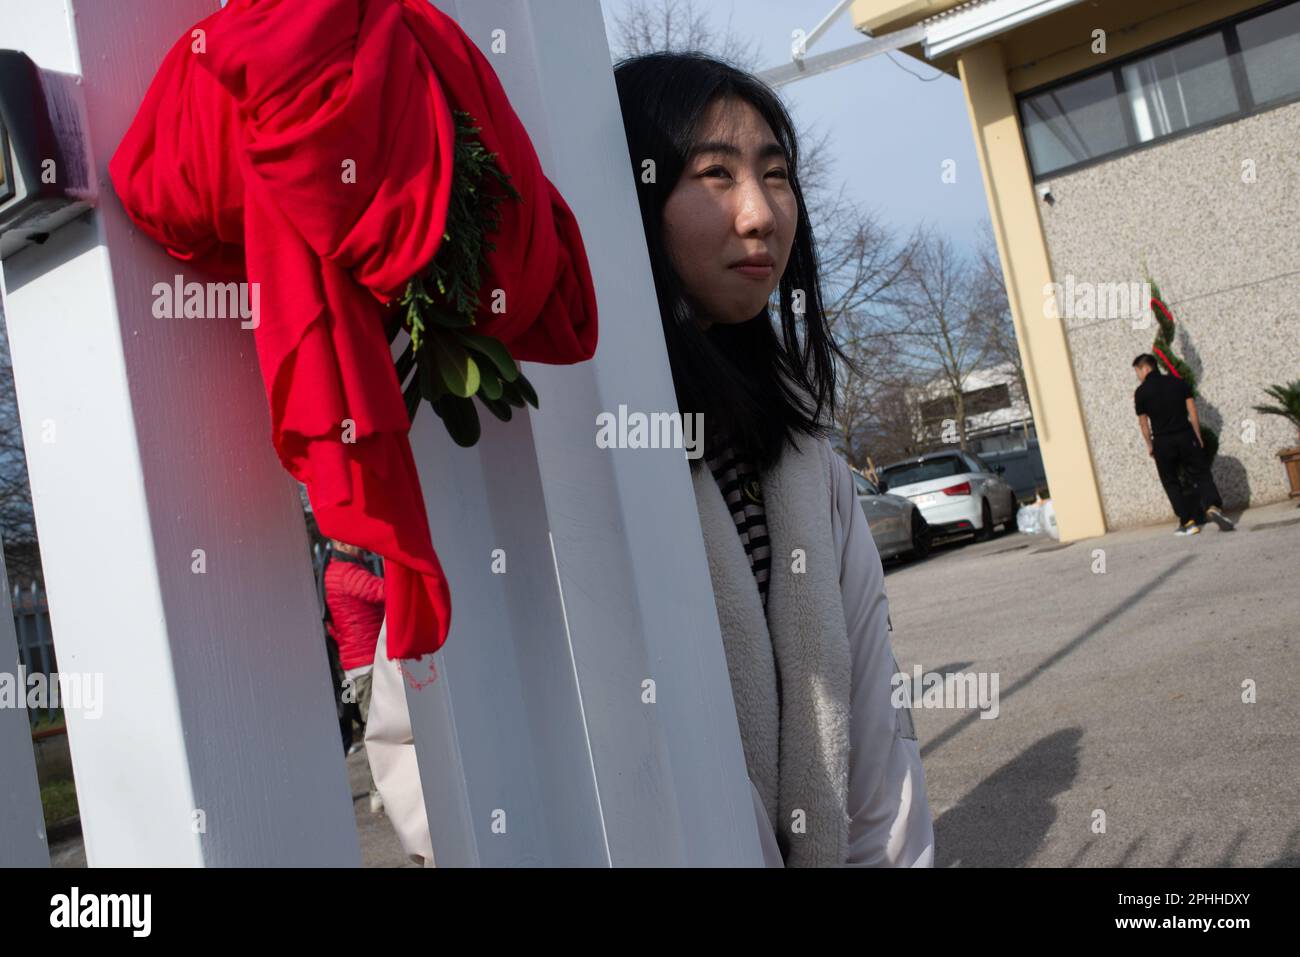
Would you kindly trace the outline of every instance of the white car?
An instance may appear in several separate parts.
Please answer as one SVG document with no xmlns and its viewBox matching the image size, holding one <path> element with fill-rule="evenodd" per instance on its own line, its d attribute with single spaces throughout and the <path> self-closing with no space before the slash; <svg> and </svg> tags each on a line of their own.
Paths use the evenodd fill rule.
<svg viewBox="0 0 1300 957">
<path fill-rule="evenodd" d="M 900 555 L 910 558 L 923 558 L 929 553 L 931 540 L 931 531 L 926 521 L 914 504 L 902 497 L 883 493 L 866 477 L 853 471 L 858 500 L 865 514 L 880 557 L 884 559 Z"/>
<path fill-rule="evenodd" d="M 1000 477 L 1001 465 L 992 470 L 976 455 L 958 450 L 926 454 L 881 468 L 879 474 L 891 494 L 907 498 L 919 509 L 936 536 L 974 532 L 977 541 L 989 540 L 995 526 L 1001 524 L 1007 532 L 1015 528 L 1019 504 L 1015 491 Z"/>
</svg>

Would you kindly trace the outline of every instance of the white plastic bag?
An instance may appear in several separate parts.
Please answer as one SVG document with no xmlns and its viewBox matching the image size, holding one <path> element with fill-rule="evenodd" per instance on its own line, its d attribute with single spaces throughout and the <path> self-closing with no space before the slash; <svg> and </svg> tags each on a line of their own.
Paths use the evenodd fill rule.
<svg viewBox="0 0 1300 957">
<path fill-rule="evenodd" d="M 1051 499 L 1037 499 L 1031 504 L 1021 507 L 1017 515 L 1017 527 L 1020 532 L 1030 534 L 1046 534 L 1058 542 L 1060 537 L 1053 503 Z"/>
<path fill-rule="evenodd" d="M 1042 510 L 1042 530 L 1055 540 L 1059 541 L 1060 536 L 1053 504 L 1050 498 L 1043 503 Z"/>
<path fill-rule="evenodd" d="M 1042 505 L 1036 502 L 1032 504 L 1022 506 L 1017 513 L 1017 526 L 1019 532 L 1029 534 L 1038 534 L 1043 531 L 1042 522 Z"/>
</svg>

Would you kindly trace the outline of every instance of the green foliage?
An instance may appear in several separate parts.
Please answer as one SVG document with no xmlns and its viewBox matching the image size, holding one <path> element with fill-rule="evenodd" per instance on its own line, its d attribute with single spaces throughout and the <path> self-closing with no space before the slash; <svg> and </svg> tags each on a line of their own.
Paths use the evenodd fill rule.
<svg viewBox="0 0 1300 957">
<path fill-rule="evenodd" d="M 1300 432 L 1300 379 L 1285 385 L 1272 385 L 1265 389 L 1266 394 L 1276 401 L 1277 405 L 1254 405 L 1254 410 L 1263 414 L 1278 415 L 1288 420 L 1296 429 Z"/>
<path fill-rule="evenodd" d="M 41 786 L 40 793 L 46 827 L 75 818 L 79 815 L 79 811 L 74 780 L 58 780 L 49 782 Z"/>
<path fill-rule="evenodd" d="M 1153 346 L 1153 353 L 1157 348 L 1167 357 L 1180 377 L 1187 383 L 1194 396 L 1198 396 L 1196 376 L 1185 362 L 1173 352 L 1174 324 L 1161 308 L 1151 305 L 1158 324 L 1157 334 Z M 1163 297 L 1156 282 L 1148 277 L 1147 282 L 1150 283 L 1153 298 L 1163 303 Z"/>
<path fill-rule="evenodd" d="M 538 408 L 537 396 L 505 346 L 497 339 L 472 332 L 481 305 L 478 293 L 487 254 L 496 248 L 487 237 L 500 225 L 499 204 L 508 199 L 523 200 L 477 136 L 480 131 L 470 114 L 455 110 L 456 132 L 453 178 L 445 229 L 439 251 L 426 269 L 411 279 L 400 301 L 402 324 L 412 339 L 396 364 L 399 381 L 405 383 L 404 396 L 409 416 L 413 422 L 421 398 L 429 403 L 459 446 L 474 446 L 481 433 L 474 397 L 499 419 L 509 421 L 513 408 L 522 408 L 526 403 Z"/>
<path fill-rule="evenodd" d="M 1158 353 L 1163 353 L 1180 377 L 1185 381 L 1194 397 L 1199 396 L 1196 376 L 1186 362 L 1173 352 L 1173 341 L 1175 333 L 1175 325 L 1171 318 L 1172 310 L 1166 315 L 1167 304 L 1164 310 L 1152 303 L 1150 307 L 1155 316 L 1158 326 L 1152 352 L 1157 354 L 1157 361 L 1163 363 Z M 1220 443 L 1218 432 L 1202 422 L 1200 430 L 1203 442 L 1206 466 L 1211 465 L 1217 455 Z M 1164 300 L 1157 283 L 1147 275 L 1146 281 L 1150 286 L 1153 299 L 1163 304 Z"/>
</svg>

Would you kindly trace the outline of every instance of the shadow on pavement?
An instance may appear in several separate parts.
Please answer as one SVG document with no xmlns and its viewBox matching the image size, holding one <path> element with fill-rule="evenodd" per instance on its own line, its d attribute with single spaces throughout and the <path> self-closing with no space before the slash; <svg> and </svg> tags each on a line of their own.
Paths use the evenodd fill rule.
<svg viewBox="0 0 1300 957">
<path fill-rule="evenodd" d="M 1046 736 L 989 776 L 954 806 L 940 816 L 934 823 L 936 866 L 945 867 L 964 862 L 977 862 L 980 867 L 1017 867 L 1025 865 L 1042 844 L 1057 815 L 1053 797 L 1068 790 L 1077 775 L 1082 728 L 1063 729 Z"/>
<path fill-rule="evenodd" d="M 1189 554 L 1175 563 L 1114 607 L 1079 634 L 999 694 L 999 705 L 1030 684 L 1040 675 L 1059 662 L 1143 600 L 1152 591 L 1176 574 L 1197 556 Z M 972 723 L 980 719 L 981 711 L 973 710 L 947 727 L 923 746 L 920 753 L 925 756 L 949 741 Z"/>
</svg>

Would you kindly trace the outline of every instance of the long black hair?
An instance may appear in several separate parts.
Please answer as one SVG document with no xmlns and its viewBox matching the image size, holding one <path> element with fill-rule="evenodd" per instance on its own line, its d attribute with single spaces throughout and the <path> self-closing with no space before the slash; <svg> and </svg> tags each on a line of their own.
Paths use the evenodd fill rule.
<svg viewBox="0 0 1300 957">
<path fill-rule="evenodd" d="M 714 443 L 729 442 L 761 471 L 774 467 L 787 442 L 796 447 L 795 432 L 819 438 L 829 433 L 835 406 L 835 354 L 848 361 L 830 335 L 823 309 L 816 247 L 799 179 L 797 134 L 777 94 L 755 76 L 700 52 L 659 52 L 622 60 L 614 71 L 680 413 L 704 412 L 707 454 L 715 453 Z M 670 261 L 663 237 L 663 209 L 699 136 L 702 117 L 717 98 L 734 97 L 750 103 L 768 124 L 786 155 L 790 187 L 797 202 L 798 219 L 790 257 L 779 283 L 779 334 L 767 304 L 755 318 L 739 324 L 714 323 L 704 332 L 696 323 L 698 310 Z M 651 183 L 642 176 L 645 160 L 655 163 Z"/>
</svg>

